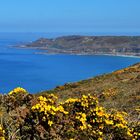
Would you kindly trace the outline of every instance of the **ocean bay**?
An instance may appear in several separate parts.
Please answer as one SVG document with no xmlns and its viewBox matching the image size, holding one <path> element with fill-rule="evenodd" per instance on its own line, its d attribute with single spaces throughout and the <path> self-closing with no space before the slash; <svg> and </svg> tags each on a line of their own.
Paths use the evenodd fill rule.
<svg viewBox="0 0 140 140">
<path fill-rule="evenodd" d="M 92 77 L 98 75 L 111 72 L 128 66 L 136 63 L 140 62 L 140 58 L 130 57 L 113 56 L 97 55 L 68 55 L 64 54 L 48 55 L 44 55 L 39 53 L 38 54 L 39 50 L 15 48 L 16 47 L 11 47 L 21 42 L 32 41 L 33 38 L 30 37 L 30 40 L 24 38 L 17 39 L 17 35 L 11 39 L 6 37 L 3 39 L 0 38 L 0 93 L 7 93 L 12 89 L 18 86 L 22 87 L 28 90 L 29 92 L 34 93 L 45 90 L 53 88 L 59 85 L 62 85 L 69 82 L 74 82 Z"/>
</svg>

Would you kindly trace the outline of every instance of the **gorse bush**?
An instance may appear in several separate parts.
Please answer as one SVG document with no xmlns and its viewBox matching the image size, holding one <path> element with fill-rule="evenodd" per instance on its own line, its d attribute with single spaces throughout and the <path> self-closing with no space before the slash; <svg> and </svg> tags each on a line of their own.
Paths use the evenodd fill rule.
<svg viewBox="0 0 140 140">
<path fill-rule="evenodd" d="M 0 124 L 0 140 L 5 140 L 5 135 L 4 137 L 5 132 L 2 126 Z"/>
<path fill-rule="evenodd" d="M 27 121 L 29 118 L 30 122 L 26 123 L 31 125 L 34 131 L 33 135 L 37 133 L 41 139 L 47 139 L 80 139 L 78 140 L 85 139 L 94 139 L 92 140 L 100 139 L 98 140 L 105 139 L 127 139 L 125 140 L 137 139 L 139 134 L 138 133 L 133 131 L 133 129 L 129 128 L 127 121 L 125 121 L 124 117 L 127 113 L 122 113 L 116 112 L 106 113 L 105 109 L 99 105 L 97 98 L 93 97 L 89 95 L 87 96 L 83 95 L 81 98 L 77 99 L 70 98 L 62 103 L 58 103 L 57 101 L 57 97 L 51 94 L 45 97 L 41 96 L 38 99 L 38 103 L 31 108 L 30 114 L 27 118 Z"/>
<path fill-rule="evenodd" d="M 99 105 L 97 98 L 90 95 L 83 95 L 78 98 L 70 98 L 62 102 L 59 101 L 58 97 L 53 94 L 50 94 L 43 96 L 36 97 L 25 93 L 27 93 L 25 89 L 18 88 L 18 90 L 14 90 L 11 94 L 5 96 L 5 100 L 9 99 L 9 103 L 11 102 L 10 98 L 14 99 L 14 100 L 18 99 L 20 103 L 16 104 L 15 109 L 7 110 L 7 113 L 14 114 L 14 115 L 9 116 L 9 120 L 14 122 L 8 129 L 3 121 L 4 128 L 0 127 L 0 135 L 3 139 L 7 139 L 7 140 L 11 139 L 32 140 L 36 139 L 37 140 L 118 140 L 137 140 L 140 136 L 140 131 L 138 123 L 134 125 L 130 125 L 128 121 L 126 121 L 127 113 L 123 112 L 120 112 L 113 110 L 108 113 L 105 108 Z M 12 133 L 14 135 L 9 135 L 8 133 Z M 20 97 L 24 94 L 25 96 Z M 13 130 L 15 132 L 10 132 Z M 4 138 L 4 133 L 6 134 Z M 2 130 L 5 129 L 5 132 Z"/>
<path fill-rule="evenodd" d="M 14 89 L 7 94 L 11 95 L 15 95 L 23 93 L 21 94 L 27 94 L 27 91 L 24 89 L 20 87 L 18 87 Z"/>
</svg>

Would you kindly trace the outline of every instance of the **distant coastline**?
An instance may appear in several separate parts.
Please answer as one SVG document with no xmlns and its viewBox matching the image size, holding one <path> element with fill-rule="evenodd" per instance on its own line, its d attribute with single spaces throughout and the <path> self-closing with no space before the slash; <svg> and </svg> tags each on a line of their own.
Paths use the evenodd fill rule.
<svg viewBox="0 0 140 140">
<path fill-rule="evenodd" d="M 138 58 L 140 58 L 140 56 L 132 55 L 116 54 L 102 54 L 104 53 L 98 54 L 86 54 L 80 53 L 82 54 L 78 54 L 70 53 L 72 54 L 64 53 L 51 53 L 45 52 L 41 51 L 43 52 L 35 52 L 35 54 L 49 55 L 57 55 L 62 54 L 66 55 L 64 54 L 71 55 L 80 55 L 78 56 L 83 55 L 87 56 L 85 55 L 89 56 L 88 55 L 90 56 L 91 55 L 94 55 L 101 56 L 99 55 L 104 56 L 102 55 L 107 56 L 112 56 L 125 57 Z"/>
<path fill-rule="evenodd" d="M 35 49 L 41 50 L 42 51 L 37 53 L 42 54 L 62 54 L 81 55 L 106 55 L 113 56 L 132 57 L 140 57 L 140 36 L 79 36 L 73 35 L 75 36 L 66 36 L 60 37 L 53 39 L 41 38 L 33 42 L 26 44 L 19 45 L 18 47 L 22 48 L 26 48 Z"/>
</svg>

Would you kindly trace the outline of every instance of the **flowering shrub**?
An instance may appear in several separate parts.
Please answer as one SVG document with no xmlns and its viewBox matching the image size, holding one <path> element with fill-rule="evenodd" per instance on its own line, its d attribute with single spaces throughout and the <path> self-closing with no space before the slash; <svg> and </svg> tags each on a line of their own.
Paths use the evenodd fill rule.
<svg viewBox="0 0 140 140">
<path fill-rule="evenodd" d="M 30 96 L 32 99 L 31 95 L 32 96 L 31 94 L 27 94 L 29 93 L 24 89 L 20 87 L 18 87 L 14 89 L 8 93 L 9 94 L 5 96 L 4 101 L 5 108 L 6 108 L 8 112 L 15 109 L 17 107 L 21 106 L 25 104 L 29 104 Z"/>
<path fill-rule="evenodd" d="M 97 98 L 93 96 L 89 95 L 79 95 L 79 98 L 70 98 L 62 102 L 59 102 L 63 100 L 58 98 L 55 94 L 47 94 L 43 96 L 36 97 L 36 95 L 27 94 L 27 91 L 21 88 L 16 88 L 7 95 L 2 96 L 1 107 L 4 112 L 5 109 L 5 113 L 2 113 L 1 117 L 2 127 L 0 124 L 0 140 L 18 139 L 27 140 L 25 139 L 52 140 L 117 140 L 115 139 L 122 140 L 139 140 L 140 136 L 140 124 L 135 120 L 130 122 L 126 121 L 128 114 L 124 112 L 119 112 L 113 109 L 107 112 L 105 108 L 100 105 Z M 108 98 L 117 94 L 117 90 L 114 88 L 110 88 L 103 91 L 103 97 Z M 139 106 L 137 106 L 135 111 L 139 116 Z"/>
<path fill-rule="evenodd" d="M 5 140 L 4 134 L 5 132 L 0 124 L 0 140 Z"/>
<path fill-rule="evenodd" d="M 126 113 L 120 113 L 115 111 L 113 111 L 110 113 L 106 113 L 105 109 L 99 105 L 97 98 L 94 97 L 89 95 L 87 96 L 83 95 L 81 98 L 77 99 L 71 98 L 61 103 L 58 103 L 57 98 L 57 97 L 52 94 L 50 95 L 45 96 L 47 97 L 40 96 L 38 99 L 38 103 L 35 105 L 31 107 L 31 111 L 29 115 L 26 119 L 25 121 L 25 125 L 30 124 L 30 132 L 31 133 L 33 138 L 35 133 L 36 134 L 43 139 L 73 139 L 77 140 L 86 139 L 99 139 L 97 140 L 106 139 L 123 139 L 125 140 L 138 139 L 139 135 L 139 133 L 135 132 L 134 129 L 130 128 L 124 118 L 124 114 L 126 115 Z M 29 133 L 26 130 L 25 133 Z"/>
<path fill-rule="evenodd" d="M 64 115 L 69 113 L 65 111 L 63 107 L 64 106 L 60 106 L 62 105 L 55 106 L 56 102 L 54 101 L 58 98 L 57 97 L 51 94 L 50 96 L 49 94 L 49 98 L 48 98 L 41 96 L 38 98 L 39 102 L 39 103 L 35 105 L 31 108 L 33 113 L 37 113 L 36 112 L 38 113 L 38 118 L 45 122 L 48 122 L 46 123 L 50 126 L 52 126 L 53 122 L 53 120 L 56 118 L 54 117 L 60 113 L 62 113 Z"/>
<path fill-rule="evenodd" d="M 27 91 L 24 89 L 20 87 L 18 87 L 14 89 L 7 94 L 12 95 L 14 95 L 22 93 L 23 94 L 27 94 Z"/>
</svg>

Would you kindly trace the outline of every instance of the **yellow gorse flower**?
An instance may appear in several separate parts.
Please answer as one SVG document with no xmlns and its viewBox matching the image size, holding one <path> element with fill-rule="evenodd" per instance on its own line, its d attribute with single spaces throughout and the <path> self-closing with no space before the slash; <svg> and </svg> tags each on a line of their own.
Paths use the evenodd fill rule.
<svg viewBox="0 0 140 140">
<path fill-rule="evenodd" d="M 72 103 L 73 103 L 79 100 L 74 98 L 70 98 L 66 100 L 65 103 L 69 103 L 67 104 Z"/>
<path fill-rule="evenodd" d="M 27 91 L 24 89 L 20 87 L 18 87 L 14 89 L 7 94 L 10 95 L 22 93 L 27 94 Z"/>
<path fill-rule="evenodd" d="M 66 112 L 62 105 L 57 105 L 56 106 L 55 101 L 57 98 L 53 95 L 52 94 L 47 97 L 43 97 L 43 96 L 38 97 L 38 101 L 39 101 L 36 105 L 32 106 L 31 110 L 34 112 L 39 112 L 37 113 L 43 114 L 42 119 L 42 121 L 48 121 L 48 125 L 51 127 L 53 123 L 52 118 L 53 115 L 54 117 L 57 116 L 58 113 L 62 113 L 64 115 L 68 114 L 67 110 Z"/>
<path fill-rule="evenodd" d="M 4 135 L 5 131 L 0 124 L 0 140 L 5 140 L 5 139 Z"/>
<path fill-rule="evenodd" d="M 55 106 L 50 104 L 51 103 L 54 101 L 52 99 L 48 99 L 45 97 L 41 96 L 37 99 L 39 99 L 39 103 L 33 106 L 32 109 L 34 111 L 44 112 L 45 115 L 51 114 L 54 115 L 57 113 L 55 112 L 61 112 L 65 114 L 67 114 L 69 113 L 65 111 L 63 107 L 63 106 L 60 105 L 56 107 Z M 47 102 L 50 101 L 49 103 Z"/>
<path fill-rule="evenodd" d="M 113 125 L 114 124 L 112 120 L 105 120 L 105 123 L 108 125 Z"/>
<path fill-rule="evenodd" d="M 50 127 L 54 127 L 56 123 L 58 125 L 60 122 L 61 126 L 69 124 L 71 128 L 70 129 L 69 131 L 72 130 L 72 132 L 77 131 L 77 133 L 84 132 L 84 133 L 88 133 L 95 137 L 95 139 L 99 139 L 99 140 L 103 139 L 106 134 L 105 129 L 107 129 L 107 131 L 111 130 L 111 135 L 117 131 L 118 134 L 120 130 L 120 134 L 122 137 L 125 136 L 129 138 L 134 138 L 138 137 L 138 133 L 134 134 L 132 129 L 129 129 L 127 122 L 124 118 L 124 116 L 128 115 L 124 112 L 123 113 L 115 112 L 111 111 L 111 113 L 106 113 L 105 109 L 99 105 L 97 98 L 94 97 L 90 95 L 84 95 L 80 98 L 76 99 L 77 98 L 71 98 L 61 103 L 56 102 L 57 98 L 52 94 L 44 96 L 40 96 L 38 99 L 38 103 L 31 108 L 32 112 L 38 114 L 37 118 L 42 121 L 46 123 Z M 124 135 L 121 134 L 122 130 Z"/>
<path fill-rule="evenodd" d="M 76 119 L 78 119 L 82 124 L 80 127 L 81 130 L 83 130 L 87 128 L 87 126 L 86 119 L 87 121 L 86 114 L 84 113 L 77 113 Z"/>
<path fill-rule="evenodd" d="M 52 126 L 53 122 L 49 120 L 48 123 L 49 126 Z"/>
</svg>

